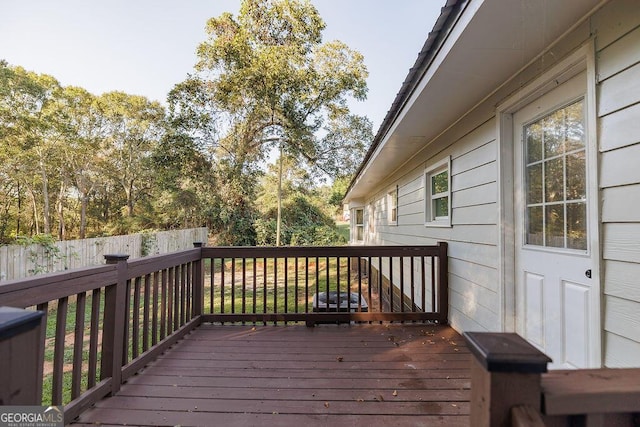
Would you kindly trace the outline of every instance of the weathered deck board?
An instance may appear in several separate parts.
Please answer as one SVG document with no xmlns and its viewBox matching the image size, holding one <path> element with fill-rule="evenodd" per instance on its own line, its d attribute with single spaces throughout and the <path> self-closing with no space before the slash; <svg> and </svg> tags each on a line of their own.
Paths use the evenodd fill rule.
<svg viewBox="0 0 640 427">
<path fill-rule="evenodd" d="M 371 426 L 468 425 L 470 387 L 469 354 L 461 337 L 450 328 L 430 325 L 323 325 L 312 328 L 301 326 L 235 326 L 203 325 L 126 383 L 116 396 L 102 401 L 79 417 L 77 425 L 223 425 L 227 426 L 276 425 L 290 426 L 336 425 Z"/>
</svg>

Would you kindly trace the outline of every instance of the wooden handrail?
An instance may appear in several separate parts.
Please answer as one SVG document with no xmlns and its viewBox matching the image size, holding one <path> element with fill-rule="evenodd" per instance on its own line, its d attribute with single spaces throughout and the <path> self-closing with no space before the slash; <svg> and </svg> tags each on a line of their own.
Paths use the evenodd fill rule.
<svg viewBox="0 0 640 427">
<path fill-rule="evenodd" d="M 640 421 L 640 369 L 587 369 L 546 371 L 550 358 L 515 333 L 492 333 L 466 332 L 464 336 L 474 357 L 472 361 L 471 426 L 566 426 L 585 425 L 594 427 L 617 426 L 636 426 Z"/>
</svg>

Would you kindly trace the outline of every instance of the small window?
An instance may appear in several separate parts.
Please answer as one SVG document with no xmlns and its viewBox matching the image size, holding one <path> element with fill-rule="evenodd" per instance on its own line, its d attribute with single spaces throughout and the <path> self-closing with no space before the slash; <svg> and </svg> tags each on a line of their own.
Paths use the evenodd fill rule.
<svg viewBox="0 0 640 427">
<path fill-rule="evenodd" d="M 355 234 L 355 241 L 364 241 L 364 209 L 360 208 L 355 210 L 354 220 Z"/>
<path fill-rule="evenodd" d="M 397 187 L 388 193 L 387 197 L 388 219 L 388 223 L 392 225 L 397 224 L 398 210 L 398 191 Z"/>
<path fill-rule="evenodd" d="M 425 221 L 425 225 L 430 226 L 450 226 L 451 222 L 451 196 L 450 157 L 427 169 L 425 173 L 425 212 L 426 216 Z"/>
</svg>

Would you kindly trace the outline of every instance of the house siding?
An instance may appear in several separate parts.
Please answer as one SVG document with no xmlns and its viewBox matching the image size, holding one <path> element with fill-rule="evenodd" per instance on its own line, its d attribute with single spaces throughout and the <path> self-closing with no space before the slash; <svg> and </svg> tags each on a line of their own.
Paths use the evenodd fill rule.
<svg viewBox="0 0 640 427">
<path fill-rule="evenodd" d="M 601 220 L 602 226 L 604 329 L 603 339 L 604 349 L 604 365 L 608 367 L 640 367 L 640 265 L 640 145 L 640 15 L 637 1 L 624 0 L 608 3 L 592 17 L 591 24 L 596 46 L 598 139 L 600 155 L 600 173 L 599 182 L 602 204 Z"/>
<path fill-rule="evenodd" d="M 404 174 L 396 176 L 377 192 L 367 203 L 377 211 L 369 243 L 375 242 L 387 245 L 408 245 L 433 244 L 439 241 L 448 241 L 449 248 L 450 323 L 458 330 L 494 331 L 500 328 L 500 300 L 498 296 L 497 249 L 497 169 L 496 162 L 497 146 L 495 138 L 495 120 L 491 119 L 459 139 L 445 145 L 450 146 L 436 154 L 427 150 L 423 150 L 423 156 L 414 158 Z M 425 192 L 424 173 L 426 168 L 443 159 L 451 155 L 451 179 L 452 227 L 425 227 Z M 396 225 L 388 225 L 385 198 L 387 190 L 398 184 L 398 220 Z M 399 262 L 394 262 L 394 284 L 399 276 Z M 409 260 L 405 260 L 405 273 L 410 270 Z M 431 296 L 427 290 L 426 301 L 428 310 Z"/>
<path fill-rule="evenodd" d="M 419 152 L 398 171 L 389 176 L 367 200 L 368 206 L 375 205 L 377 214 L 369 229 L 369 243 L 397 245 L 426 244 L 447 241 L 449 246 L 450 322 L 459 331 L 490 331 L 509 330 L 509 313 L 501 313 L 505 298 L 501 275 L 501 258 L 508 249 L 499 247 L 500 224 L 498 152 L 496 106 L 518 93 L 522 88 L 586 43 L 594 43 L 596 79 L 595 96 L 598 157 L 599 225 L 601 264 L 600 269 L 602 316 L 602 365 L 609 367 L 640 367 L 640 162 L 640 15 L 637 0 L 612 0 L 604 5 L 488 98 Z M 450 228 L 425 227 L 425 206 L 424 169 L 451 155 L 452 218 Z M 398 220 L 396 225 L 387 225 L 385 195 L 396 184 L 399 190 Z"/>
</svg>

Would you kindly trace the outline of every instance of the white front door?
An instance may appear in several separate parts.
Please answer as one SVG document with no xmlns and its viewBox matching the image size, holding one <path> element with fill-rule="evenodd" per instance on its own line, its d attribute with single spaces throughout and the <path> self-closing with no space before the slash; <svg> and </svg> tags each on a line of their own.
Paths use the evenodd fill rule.
<svg viewBox="0 0 640 427">
<path fill-rule="evenodd" d="M 553 359 L 552 368 L 585 368 L 599 365 L 599 292 L 596 260 L 591 246 L 597 241 L 597 212 L 594 208 L 596 189 L 590 188 L 588 174 L 595 173 L 595 169 L 591 167 L 595 153 L 590 152 L 585 121 L 587 108 L 586 89 L 586 72 L 582 72 L 513 114 L 514 142 L 514 161 L 516 326 L 517 332 Z"/>
</svg>

